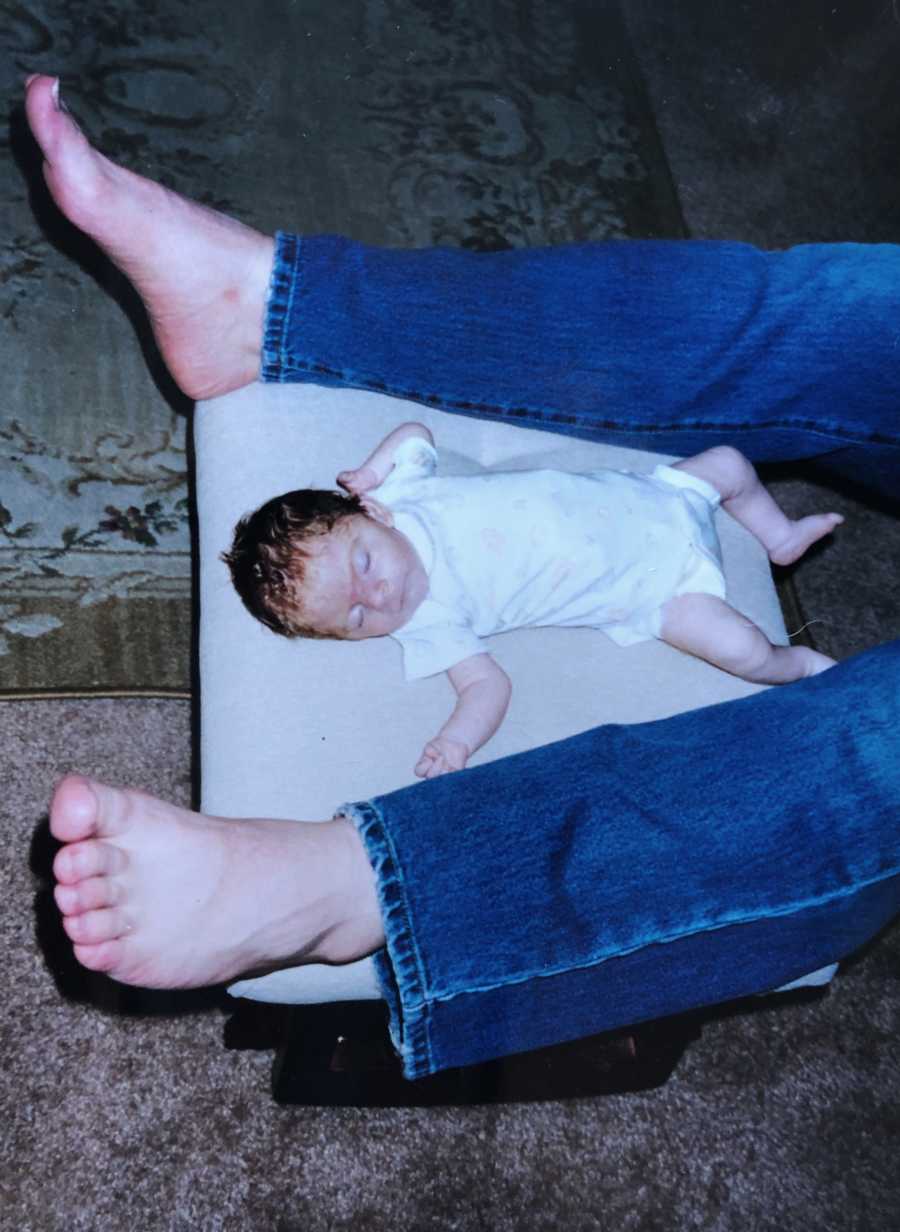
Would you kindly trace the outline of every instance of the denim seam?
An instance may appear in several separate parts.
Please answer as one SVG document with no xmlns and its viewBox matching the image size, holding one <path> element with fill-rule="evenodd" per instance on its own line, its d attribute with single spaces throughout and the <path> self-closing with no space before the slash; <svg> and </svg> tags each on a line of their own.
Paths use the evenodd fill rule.
<svg viewBox="0 0 900 1232">
<path fill-rule="evenodd" d="M 275 250 L 266 306 L 263 334 L 262 359 L 260 373 L 261 381 L 269 383 L 284 383 L 287 379 L 284 369 L 288 364 L 286 357 L 286 340 L 288 325 L 292 315 L 296 291 L 300 281 L 299 269 L 302 238 L 281 231 L 275 234 Z"/>
<path fill-rule="evenodd" d="M 382 912 L 385 940 L 402 1011 L 398 1048 L 410 1073 L 429 1072 L 433 1066 L 428 1026 L 430 998 L 425 991 L 427 985 L 422 958 L 411 924 L 401 865 L 381 812 L 370 800 L 344 805 L 337 811 L 354 824 L 366 849 L 375 874 L 378 899 Z"/>
<path fill-rule="evenodd" d="M 453 411 L 481 413 L 495 416 L 580 427 L 593 431 L 619 432 L 635 435 L 653 435 L 663 432 L 675 434 L 695 432 L 756 432 L 777 429 L 798 430 L 823 436 L 839 445 L 868 444 L 900 446 L 900 436 L 878 433 L 852 432 L 837 426 L 827 427 L 807 419 L 779 419 L 722 423 L 710 420 L 681 420 L 677 422 L 639 424 L 597 419 L 594 415 L 565 414 L 535 407 L 514 406 L 447 397 L 391 385 L 381 379 L 327 365 L 320 361 L 294 358 L 282 347 L 277 362 L 283 371 L 262 378 L 274 382 L 287 382 L 286 368 L 339 382 L 345 385 Z"/>
<path fill-rule="evenodd" d="M 556 967 L 533 970 L 482 984 L 475 984 L 445 992 L 434 990 L 428 994 L 428 1001 L 439 1003 L 451 1001 L 461 996 L 488 992 L 508 986 L 526 983 L 532 979 L 550 978 L 578 970 L 585 970 L 656 945 L 671 944 L 707 932 L 768 919 L 776 919 L 847 897 L 858 891 L 900 875 L 900 866 L 845 887 L 788 905 L 778 910 L 740 914 L 679 930 L 668 935 L 660 935 L 625 948 L 596 955 L 579 962 L 570 962 Z M 408 1007 L 412 1011 L 418 1010 L 421 1006 L 414 1004 Z"/>
</svg>

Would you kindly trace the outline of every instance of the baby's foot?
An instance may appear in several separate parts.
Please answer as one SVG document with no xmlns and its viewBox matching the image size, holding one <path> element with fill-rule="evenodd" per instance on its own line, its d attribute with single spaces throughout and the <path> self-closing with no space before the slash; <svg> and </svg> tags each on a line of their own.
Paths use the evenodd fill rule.
<svg viewBox="0 0 900 1232">
<path fill-rule="evenodd" d="M 143 300 L 163 357 L 176 382 L 190 398 L 211 398 L 252 382 L 259 374 L 262 327 L 273 256 L 273 240 L 225 216 L 190 201 L 109 161 L 93 148 L 58 101 L 58 80 L 39 75 L 29 78 L 26 88 L 26 109 L 30 127 L 44 154 L 44 176 L 55 202 L 69 220 L 88 234 L 130 279 Z"/>
<path fill-rule="evenodd" d="M 798 667 L 797 679 L 816 675 L 836 665 L 836 660 L 810 647 L 802 646 L 793 646 L 786 649 L 794 656 Z"/>
<path fill-rule="evenodd" d="M 124 791 L 71 775 L 59 783 L 51 807 L 51 833 L 64 844 L 54 860 L 55 897 L 79 963 L 127 984 L 170 989 L 216 984 L 246 973 L 311 961 L 346 962 L 371 952 L 383 942 L 373 874 L 355 829 L 346 819 L 317 823 L 264 820 L 226 820 L 189 812 L 138 792 Z"/>
<path fill-rule="evenodd" d="M 811 545 L 834 530 L 837 525 L 843 523 L 844 519 L 842 515 L 833 512 L 804 517 L 791 523 L 789 534 L 768 549 L 771 562 L 780 565 L 788 565 L 799 559 Z"/>
</svg>

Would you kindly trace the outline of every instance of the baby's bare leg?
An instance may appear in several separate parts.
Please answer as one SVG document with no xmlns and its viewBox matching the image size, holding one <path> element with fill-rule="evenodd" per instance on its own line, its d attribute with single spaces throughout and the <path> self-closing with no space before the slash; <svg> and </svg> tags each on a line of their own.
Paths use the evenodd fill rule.
<svg viewBox="0 0 900 1232">
<path fill-rule="evenodd" d="M 705 660 L 736 676 L 756 683 L 779 684 L 817 674 L 834 665 L 834 660 L 805 646 L 774 646 L 753 622 L 717 597 L 704 594 L 686 594 L 670 600 L 663 606 L 661 636 L 665 642 Z"/>
<path fill-rule="evenodd" d="M 55 897 L 78 960 L 87 968 L 104 972 L 123 983 L 155 988 L 197 987 L 223 982 L 241 974 L 309 961 L 346 962 L 371 952 L 384 942 L 373 873 L 357 832 L 346 818 L 317 823 L 259 819 L 229 820 L 192 813 L 139 792 L 125 791 L 70 775 L 58 785 L 51 807 L 51 832 L 63 844 L 54 861 Z"/>
<path fill-rule="evenodd" d="M 721 495 L 723 508 L 756 536 L 766 549 L 772 563 L 785 565 L 799 559 L 812 544 L 830 532 L 845 519 L 837 513 L 824 513 L 793 520 L 786 515 L 760 481 L 752 464 L 738 451 L 728 446 L 719 446 L 675 464 L 675 468 L 684 470 L 710 483 Z"/>
</svg>

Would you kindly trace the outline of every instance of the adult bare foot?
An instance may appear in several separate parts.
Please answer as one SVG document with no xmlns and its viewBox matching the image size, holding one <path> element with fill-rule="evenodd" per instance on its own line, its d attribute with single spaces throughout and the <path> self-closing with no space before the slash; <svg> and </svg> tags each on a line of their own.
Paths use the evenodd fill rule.
<svg viewBox="0 0 900 1232">
<path fill-rule="evenodd" d="M 384 942 L 372 870 L 353 825 L 344 818 L 320 823 L 212 818 L 173 806 L 139 792 L 123 791 L 73 774 L 58 784 L 51 806 L 51 831 L 64 844 L 54 860 L 55 898 L 79 962 L 126 984 L 169 989 L 204 986 L 226 981 L 240 975 L 311 961 L 340 963 L 364 956 Z"/>
<path fill-rule="evenodd" d="M 274 240 L 223 215 L 188 200 L 111 162 L 93 148 L 58 101 L 58 79 L 36 74 L 26 84 L 26 110 L 30 127 L 44 154 L 44 176 L 54 200 L 66 217 L 91 237 L 134 284 L 147 309 L 161 353 L 175 380 L 188 396 L 195 399 L 214 397 L 247 384 L 258 378 L 264 312 L 273 257 Z"/>
</svg>

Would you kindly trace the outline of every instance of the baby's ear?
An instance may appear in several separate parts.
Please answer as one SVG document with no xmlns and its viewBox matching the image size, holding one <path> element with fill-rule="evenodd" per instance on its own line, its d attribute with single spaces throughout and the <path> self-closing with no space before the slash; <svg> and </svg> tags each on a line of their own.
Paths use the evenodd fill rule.
<svg viewBox="0 0 900 1232">
<path fill-rule="evenodd" d="M 388 527 L 392 527 L 394 523 L 393 515 L 390 509 L 378 501 L 366 495 L 360 495 L 358 498 L 366 514 L 376 521 Z"/>
</svg>

